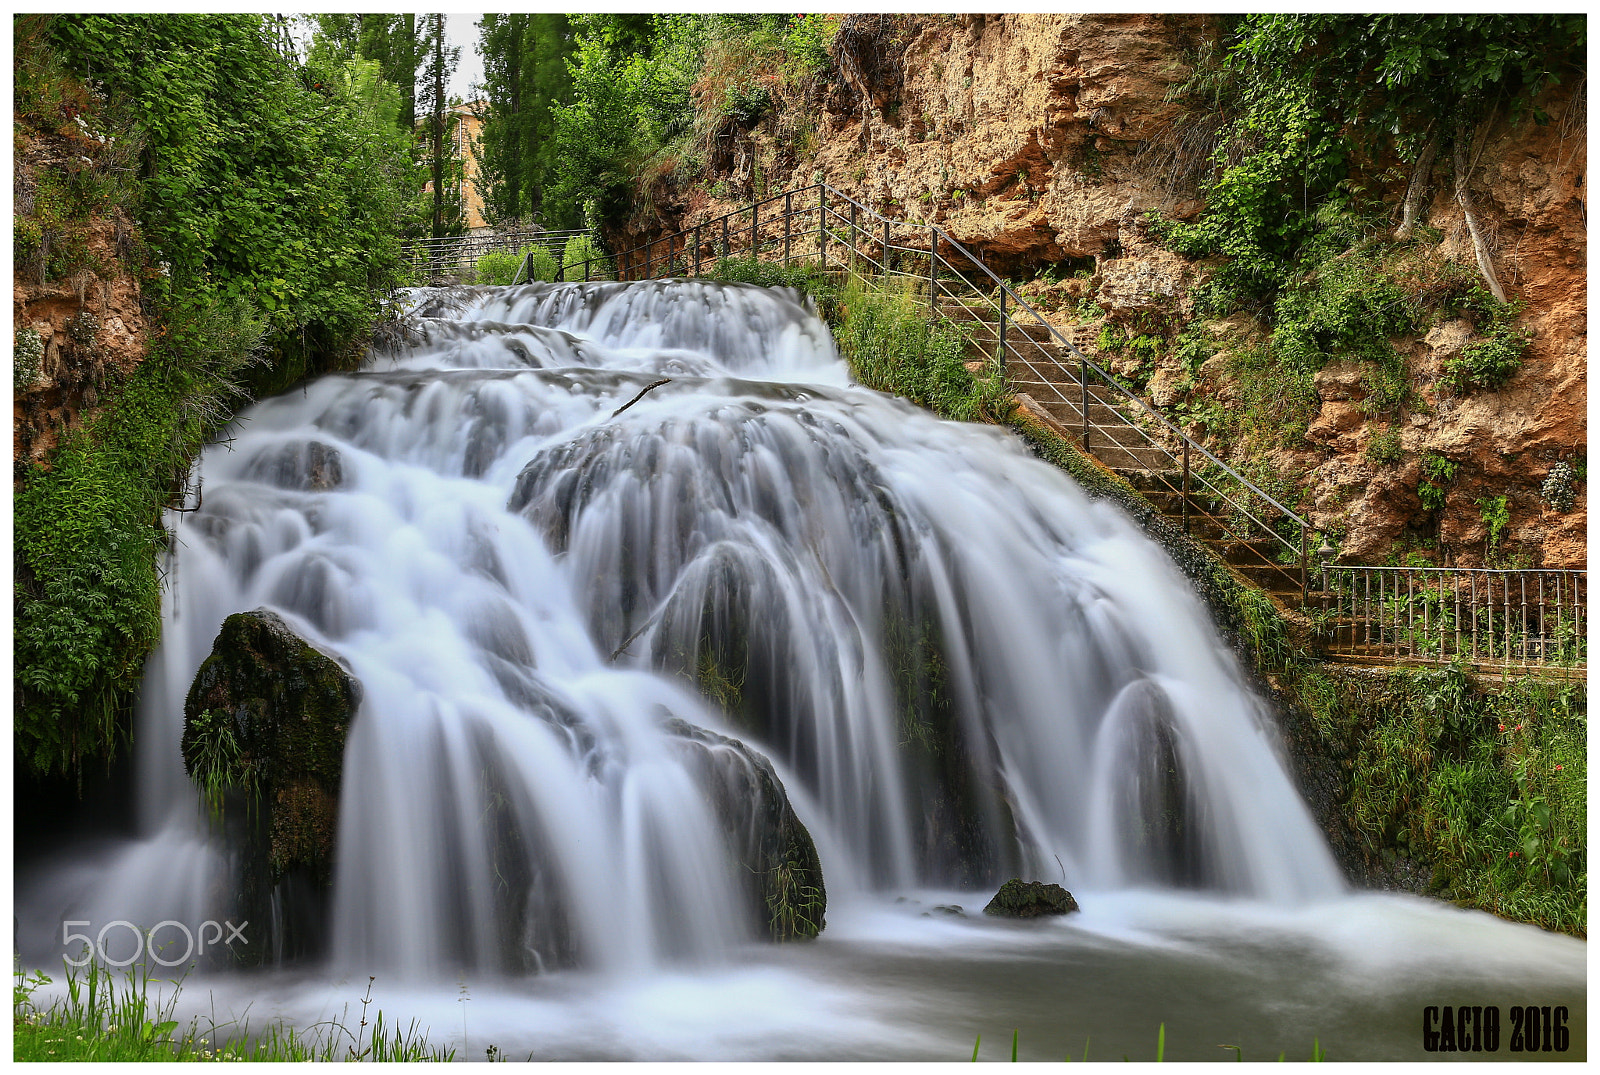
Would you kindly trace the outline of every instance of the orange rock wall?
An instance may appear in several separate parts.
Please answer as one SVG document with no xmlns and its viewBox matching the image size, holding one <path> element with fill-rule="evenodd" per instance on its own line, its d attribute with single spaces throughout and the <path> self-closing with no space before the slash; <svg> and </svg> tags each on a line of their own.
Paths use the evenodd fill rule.
<svg viewBox="0 0 1600 1075">
<path fill-rule="evenodd" d="M 1191 311 L 1188 294 L 1207 268 L 1158 247 L 1145 228 L 1149 212 L 1187 220 L 1203 209 L 1191 178 L 1161 146 L 1182 106 L 1167 96 L 1191 74 L 1195 55 L 1219 28 L 1205 15 L 1031 15 L 849 16 L 831 51 L 844 77 L 808 94 L 778 93 L 779 106 L 750 131 L 737 131 L 706 175 L 654 184 L 635 231 L 615 238 L 626 244 L 715 217 L 754 196 L 803 186 L 821 178 L 887 216 L 939 224 L 1003 273 L 1024 277 L 1045 264 L 1093 273 L 1053 285 L 1062 299 L 1090 298 L 1124 325 L 1140 310 Z M 1551 124 L 1500 122 L 1487 133 L 1471 187 L 1494 238 L 1496 263 L 1507 292 L 1528 302 L 1525 323 L 1535 334 L 1522 370 L 1502 390 L 1452 398 L 1434 388 L 1442 363 L 1469 340 L 1466 322 L 1445 323 L 1420 340 L 1403 340 L 1415 394 L 1426 403 L 1397 422 L 1404 456 L 1398 465 L 1369 461 L 1365 446 L 1391 423 L 1369 420 L 1336 368 L 1319 382 L 1320 409 L 1307 436 L 1313 447 L 1276 452 L 1270 462 L 1302 477 L 1314 524 L 1344 529 L 1347 560 L 1379 563 L 1406 535 L 1437 534 L 1443 561 L 1481 564 L 1487 549 L 1479 498 L 1506 495 L 1512 521 L 1502 550 L 1534 564 L 1576 566 L 1586 561 L 1586 493 L 1564 514 L 1548 508 L 1539 485 L 1557 459 L 1581 459 L 1586 451 L 1586 274 L 1584 101 L 1563 85 L 1541 102 Z M 1436 164 L 1427 222 L 1444 233 L 1443 252 L 1466 265 L 1474 264 L 1445 160 Z M 1460 467 L 1441 514 L 1429 518 L 1417 493 L 1423 451 L 1441 453 Z M 1146 391 L 1162 406 L 1176 400 L 1176 369 L 1156 368 Z M 1198 381 L 1224 403 L 1231 397 L 1220 362 L 1212 360 Z M 1368 180 L 1397 206 L 1406 180 L 1398 172 Z M 1077 341 L 1095 336 L 1078 325 Z"/>
</svg>

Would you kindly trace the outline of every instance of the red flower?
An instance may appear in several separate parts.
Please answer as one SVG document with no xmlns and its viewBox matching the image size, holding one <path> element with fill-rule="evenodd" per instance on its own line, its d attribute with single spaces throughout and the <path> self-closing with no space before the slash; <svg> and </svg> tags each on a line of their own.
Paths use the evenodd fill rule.
<svg viewBox="0 0 1600 1075">
<path fill-rule="evenodd" d="M 1559 764 L 1555 766 L 1555 771 L 1563 771 L 1563 766 Z"/>
<path fill-rule="evenodd" d="M 1503 732 L 1506 730 L 1505 725 L 1502 723 L 1498 725 L 1499 731 Z"/>
</svg>

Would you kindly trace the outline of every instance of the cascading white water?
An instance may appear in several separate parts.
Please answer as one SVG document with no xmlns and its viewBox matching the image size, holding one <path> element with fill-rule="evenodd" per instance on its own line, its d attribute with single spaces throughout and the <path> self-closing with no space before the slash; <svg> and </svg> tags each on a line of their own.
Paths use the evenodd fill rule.
<svg viewBox="0 0 1600 1075">
<path fill-rule="evenodd" d="M 176 756 L 184 692 L 225 615 L 265 605 L 350 666 L 365 692 L 345 753 L 332 929 L 334 958 L 349 966 L 414 972 L 575 964 L 612 970 L 712 959 L 755 935 L 718 822 L 669 717 L 740 739 L 771 759 L 819 847 L 831 894 L 915 886 L 990 886 L 1014 873 L 1091 890 L 1187 885 L 1291 905 L 1342 891 L 1336 866 L 1284 772 L 1261 704 L 1245 687 L 1195 595 L 1161 551 L 1126 518 L 996 429 L 947 423 L 902 402 L 852 385 L 823 324 L 785 294 L 737 285 L 661 281 L 418 292 L 410 342 L 385 350 L 360 374 L 330 377 L 251 409 L 203 459 L 204 507 L 179 521 L 165 639 L 145 694 L 144 810 L 166 841 L 197 849 L 189 891 L 217 869 Z M 141 914 L 194 914 L 156 896 Z"/>
</svg>

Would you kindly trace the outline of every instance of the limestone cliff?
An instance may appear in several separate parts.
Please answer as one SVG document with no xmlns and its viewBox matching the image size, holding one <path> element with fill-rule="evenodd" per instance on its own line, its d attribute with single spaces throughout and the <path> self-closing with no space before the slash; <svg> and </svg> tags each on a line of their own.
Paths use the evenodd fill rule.
<svg viewBox="0 0 1600 1075">
<path fill-rule="evenodd" d="M 1191 294 L 1212 267 L 1163 249 L 1150 232 L 1151 213 L 1191 220 L 1205 207 L 1195 185 L 1203 155 L 1184 139 L 1206 122 L 1177 123 L 1187 107 L 1178 91 L 1221 28 L 1205 15 L 846 15 L 832 44 L 833 76 L 805 86 L 771 85 L 774 107 L 749 126 L 726 120 L 702 173 L 659 171 L 645 191 L 623 244 L 713 218 L 752 197 L 824 180 L 889 217 L 937 223 L 1012 280 L 1077 342 L 1092 346 L 1106 323 L 1129 328 L 1159 312 L 1169 331 L 1193 317 Z M 1533 336 L 1521 370 L 1497 391 L 1451 392 L 1439 385 L 1441 366 L 1475 339 L 1469 322 L 1448 319 L 1421 338 L 1394 341 L 1406 360 L 1412 403 L 1396 415 L 1369 417 L 1360 373 L 1333 362 L 1317 377 L 1317 400 L 1303 436 L 1272 450 L 1265 462 L 1300 489 L 1299 504 L 1318 528 L 1340 534 L 1346 560 L 1377 563 L 1418 546 L 1431 558 L 1455 564 L 1483 563 L 1489 550 L 1484 501 L 1504 495 L 1510 520 L 1498 543 L 1496 563 L 1580 567 L 1586 558 L 1586 357 L 1585 104 L 1581 84 L 1557 86 L 1538 102 L 1550 123 L 1501 119 L 1487 129 L 1471 174 L 1473 193 L 1491 232 L 1496 263 L 1511 298 L 1526 301 L 1521 323 Z M 1182 421 L 1203 405 L 1234 406 L 1226 350 L 1260 338 L 1263 326 L 1240 315 L 1209 327 L 1224 349 L 1197 376 L 1185 375 L 1174 347 L 1139 364 L 1109 352 L 1096 357 Z M 1435 253 L 1471 267 L 1473 256 L 1445 166 L 1439 166 L 1425 217 L 1438 234 Z M 1420 494 L 1424 452 L 1456 465 L 1441 506 L 1425 506 Z M 1407 171 L 1391 160 L 1359 180 L 1398 207 Z M 1541 484 L 1562 461 L 1576 470 L 1571 507 L 1542 495 Z"/>
<path fill-rule="evenodd" d="M 62 433 L 78 427 L 104 397 L 145 359 L 151 325 L 142 302 L 139 232 L 122 207 L 100 202 L 99 186 L 126 169 L 136 148 L 119 146 L 82 117 L 95 112 L 67 105 L 59 112 L 60 125 L 19 124 L 14 143 L 14 468 L 45 464 Z"/>
</svg>

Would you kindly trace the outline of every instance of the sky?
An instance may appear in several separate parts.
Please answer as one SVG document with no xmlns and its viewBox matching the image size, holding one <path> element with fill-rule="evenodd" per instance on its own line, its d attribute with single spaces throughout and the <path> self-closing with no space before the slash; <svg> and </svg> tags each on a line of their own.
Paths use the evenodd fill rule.
<svg viewBox="0 0 1600 1075">
<path fill-rule="evenodd" d="M 461 51 L 459 64 L 450 81 L 449 94 L 453 97 L 458 96 L 465 101 L 473 100 L 472 85 L 483 81 L 483 62 L 476 49 L 479 33 L 475 22 L 483 17 L 480 13 L 446 13 L 446 38 L 449 45 L 459 47 Z"/>
</svg>

